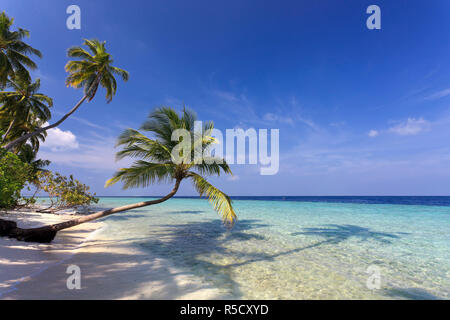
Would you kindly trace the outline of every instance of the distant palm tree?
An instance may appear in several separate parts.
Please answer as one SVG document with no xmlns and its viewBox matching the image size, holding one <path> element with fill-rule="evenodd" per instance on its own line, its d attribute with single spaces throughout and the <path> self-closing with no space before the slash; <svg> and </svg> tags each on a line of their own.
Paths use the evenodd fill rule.
<svg viewBox="0 0 450 320">
<path fill-rule="evenodd" d="M 15 123 L 28 119 L 30 114 L 33 114 L 44 122 L 49 120 L 51 116 L 50 108 L 53 106 L 53 100 L 44 94 L 37 92 L 40 88 L 40 81 L 38 78 L 33 84 L 26 80 L 17 77 L 15 82 L 11 82 L 10 86 L 15 91 L 4 91 L 0 92 L 0 104 L 3 104 L 0 108 L 3 111 L 1 116 L 6 116 L 10 118 L 10 123 L 2 139 L 2 143 L 5 142 L 9 134 Z"/>
<path fill-rule="evenodd" d="M 32 132 L 42 127 L 46 123 L 37 117 L 34 113 L 30 113 L 27 118 L 17 118 L 9 133 L 4 143 L 15 140 L 30 132 Z M 22 141 L 14 146 L 10 151 L 17 154 L 21 151 L 24 145 L 30 145 L 31 148 L 32 146 L 33 152 L 38 152 L 41 142 L 45 141 L 47 135 L 47 131 L 43 131 L 27 140 Z M 10 125 L 11 120 L 11 116 L 7 111 L 0 110 L 0 131 L 4 132 Z"/>
<path fill-rule="evenodd" d="M 48 160 L 37 159 L 37 153 L 34 149 L 30 144 L 25 144 L 21 149 L 19 153 L 18 154 L 19 159 L 25 163 L 27 163 L 30 165 L 32 172 L 30 173 L 35 174 L 40 171 L 48 171 L 48 170 L 44 168 L 49 166 L 51 162 Z"/>
<path fill-rule="evenodd" d="M 81 47 L 73 47 L 68 50 L 68 57 L 81 58 L 81 60 L 70 61 L 66 64 L 65 68 L 69 75 L 66 80 L 66 85 L 76 88 L 84 88 L 84 95 L 80 101 L 66 114 L 58 121 L 50 125 L 40 128 L 17 139 L 7 144 L 4 148 L 9 151 L 17 144 L 22 142 L 42 132 L 58 126 L 63 122 L 80 107 L 85 100 L 91 101 L 95 96 L 100 85 L 106 89 L 106 98 L 108 103 L 111 101 L 117 90 L 117 84 L 114 75 L 118 75 L 126 82 L 129 77 L 128 72 L 122 69 L 112 66 L 113 61 L 111 55 L 106 51 L 105 42 L 101 42 L 97 40 L 89 40 L 85 39 L 84 45 L 88 47 L 89 52 Z"/>
<path fill-rule="evenodd" d="M 194 162 L 189 160 L 200 154 L 204 155 L 216 140 L 210 135 L 214 125 L 210 122 L 205 124 L 200 136 L 194 129 L 195 114 L 187 110 L 183 110 L 181 117 L 174 109 L 167 107 L 157 108 L 150 114 L 147 121 L 142 125 L 141 129 L 154 135 L 155 138 L 150 138 L 135 130 L 128 129 L 118 138 L 118 145 L 124 148 L 116 154 L 118 159 L 126 157 L 138 158 L 130 168 L 124 168 L 115 173 L 112 179 L 108 180 L 105 185 L 109 186 L 120 181 L 124 183 L 123 188 L 144 187 L 156 182 L 174 182 L 174 187 L 170 193 L 159 199 L 140 202 L 98 212 L 72 220 L 48 226 L 31 229 L 23 229 L 17 228 L 8 235 L 24 241 L 51 242 L 58 231 L 113 214 L 124 211 L 160 203 L 169 199 L 175 195 L 179 188 L 181 182 L 186 179 L 191 181 L 201 197 L 205 194 L 216 210 L 220 214 L 225 225 L 231 227 L 237 219 L 230 197 L 207 181 L 205 177 L 213 175 L 220 176 L 221 172 L 233 174 L 223 158 L 206 157 Z M 191 135 L 191 145 L 189 151 L 180 155 L 181 161 L 175 161 L 173 154 L 174 148 L 178 145 L 178 141 L 172 141 L 172 133 L 178 129 L 185 129 Z"/>
<path fill-rule="evenodd" d="M 41 52 L 22 41 L 25 37 L 29 37 L 29 31 L 19 28 L 15 31 L 11 31 L 10 29 L 13 24 L 13 19 L 8 17 L 3 11 L 0 15 L 0 90 L 6 87 L 8 79 L 15 79 L 18 77 L 30 81 L 31 79 L 27 68 L 33 70 L 37 68 L 36 64 L 30 59 L 28 55 L 32 54 L 41 58 L 42 56 Z"/>
</svg>

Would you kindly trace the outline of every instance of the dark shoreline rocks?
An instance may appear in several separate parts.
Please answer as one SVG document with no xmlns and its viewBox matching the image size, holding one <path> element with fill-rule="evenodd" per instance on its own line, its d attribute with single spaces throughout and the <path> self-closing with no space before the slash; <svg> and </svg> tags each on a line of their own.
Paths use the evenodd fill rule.
<svg viewBox="0 0 450 320">
<path fill-rule="evenodd" d="M 17 229 L 17 223 L 13 221 L 11 221 L 0 219 L 0 236 L 9 236 L 13 230 Z"/>
<path fill-rule="evenodd" d="M 50 243 L 55 237 L 57 232 L 55 231 L 44 228 L 31 229 L 27 229 L 17 228 L 17 222 L 0 219 L 0 236 L 5 237 L 14 238 L 20 241 L 31 242 L 46 243 Z"/>
</svg>

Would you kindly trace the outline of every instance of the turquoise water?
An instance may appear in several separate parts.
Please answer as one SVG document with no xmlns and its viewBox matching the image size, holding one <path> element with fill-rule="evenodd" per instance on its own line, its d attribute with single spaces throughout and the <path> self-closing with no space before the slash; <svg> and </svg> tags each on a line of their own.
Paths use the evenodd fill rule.
<svg viewBox="0 0 450 320">
<path fill-rule="evenodd" d="M 129 241 L 131 246 L 135 246 L 161 258 L 169 260 L 178 268 L 221 290 L 224 298 L 245 299 L 449 299 L 450 287 L 450 206 L 440 206 L 281 201 L 247 200 L 235 200 L 234 205 L 240 220 L 230 232 L 225 229 L 207 201 L 200 199 L 172 199 L 164 203 L 117 214 L 104 219 L 106 226 L 101 233 L 111 239 Z M 112 207 L 144 200 L 139 198 L 101 198 L 99 207 Z"/>
</svg>

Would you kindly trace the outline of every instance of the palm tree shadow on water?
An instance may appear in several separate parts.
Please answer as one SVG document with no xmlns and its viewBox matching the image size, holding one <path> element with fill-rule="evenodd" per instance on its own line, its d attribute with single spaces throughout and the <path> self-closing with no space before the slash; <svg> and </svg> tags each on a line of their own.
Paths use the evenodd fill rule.
<svg viewBox="0 0 450 320">
<path fill-rule="evenodd" d="M 123 221 L 130 220 L 138 218 L 144 218 L 147 216 L 143 214 L 124 214 L 120 215 L 111 216 L 103 219 L 107 219 L 110 221 Z"/>
<path fill-rule="evenodd" d="M 435 295 L 421 288 L 404 288 L 392 287 L 394 288 L 389 288 L 384 290 L 384 294 L 392 298 L 398 299 L 417 300 L 443 300 L 443 298 Z"/>
<path fill-rule="evenodd" d="M 408 233 L 399 232 L 391 233 L 374 231 L 369 228 L 354 225 L 344 224 L 346 225 L 328 224 L 320 228 L 304 228 L 302 232 L 297 232 L 290 234 L 294 236 L 300 235 L 324 237 L 326 239 L 320 243 L 325 243 L 336 244 L 351 239 L 355 239 L 361 241 L 375 240 L 376 241 L 385 244 L 391 244 L 392 240 L 400 238 L 401 235 L 407 235 Z"/>
<path fill-rule="evenodd" d="M 390 233 L 373 231 L 369 228 L 352 225 L 344 225 L 328 224 L 321 228 L 305 228 L 303 232 L 291 233 L 294 235 L 318 236 L 326 239 L 309 246 L 310 247 L 315 247 L 324 244 L 337 244 L 352 238 L 361 241 L 375 240 L 380 243 L 388 245 L 393 243 L 392 241 L 399 238 L 404 235 L 408 235 L 411 233 L 400 232 Z M 435 300 L 440 298 L 421 288 L 406 288 L 392 287 L 383 289 L 382 293 L 388 297 L 398 299 L 423 300 Z"/>
<path fill-rule="evenodd" d="M 140 246 L 155 255 L 170 261 L 185 272 L 199 277 L 205 281 L 226 290 L 229 294 L 228 298 L 241 298 L 243 294 L 238 283 L 234 280 L 233 273 L 234 268 L 257 262 L 274 261 L 277 257 L 285 256 L 322 245 L 339 243 L 355 237 L 362 241 L 366 241 L 372 239 L 387 244 L 393 240 L 399 238 L 401 233 L 393 233 L 377 232 L 370 229 L 352 225 L 327 225 L 323 228 L 305 228 L 303 232 L 296 232 L 291 235 L 312 235 L 325 237 L 325 240 L 306 246 L 280 252 L 274 254 L 257 252 L 244 252 L 234 249 L 232 242 L 259 241 L 267 241 L 266 236 L 258 233 L 253 233 L 252 230 L 269 226 L 255 219 L 246 219 L 239 221 L 231 231 L 227 231 L 219 220 L 196 222 L 174 225 L 161 225 L 164 230 L 152 235 L 153 240 L 146 239 L 139 242 Z M 245 247 L 245 243 L 239 246 L 241 248 Z"/>
<path fill-rule="evenodd" d="M 203 210 L 178 210 L 176 211 L 172 211 L 166 212 L 169 214 L 201 214 L 207 212 Z"/>
<path fill-rule="evenodd" d="M 219 287 L 230 293 L 230 297 L 236 298 L 242 296 L 239 286 L 233 279 L 231 268 L 236 264 L 224 262 L 225 261 L 247 260 L 257 258 L 261 258 L 261 255 L 250 253 L 239 252 L 229 248 L 224 244 L 234 241 L 238 242 L 256 240 L 265 240 L 264 236 L 247 232 L 246 231 L 267 226 L 258 222 L 259 220 L 248 219 L 246 220 L 240 220 L 232 230 L 228 231 L 222 224 L 221 220 L 216 220 L 201 222 L 193 222 L 175 225 L 160 225 L 164 230 L 152 236 L 155 240 L 146 240 L 139 242 L 140 246 L 150 251 L 153 256 L 157 256 L 171 261 L 175 267 L 179 267 L 187 273 L 193 274 L 199 277 L 206 282 Z"/>
</svg>

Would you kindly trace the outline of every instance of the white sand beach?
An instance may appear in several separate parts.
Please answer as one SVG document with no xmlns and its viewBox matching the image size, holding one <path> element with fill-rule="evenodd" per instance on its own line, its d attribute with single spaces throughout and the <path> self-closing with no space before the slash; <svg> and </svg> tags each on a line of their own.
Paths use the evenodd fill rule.
<svg viewBox="0 0 450 320">
<path fill-rule="evenodd" d="M 148 252 L 142 252 L 124 242 L 109 241 L 101 236 L 102 222 L 94 222 L 84 224 L 58 233 L 54 241 L 50 244 L 25 243 L 14 239 L 0 238 L 0 299 L 208 299 L 221 298 L 219 291 L 206 285 L 197 279 L 176 269 L 166 260 L 149 256 Z M 14 212 L 6 214 L 1 214 L 0 218 L 17 221 L 20 227 L 31 227 L 63 221 L 75 217 L 67 214 L 59 215 L 30 212 Z M 81 289 L 68 290 L 66 282 L 69 276 L 66 272 L 69 265 L 78 265 L 81 271 Z"/>
</svg>

